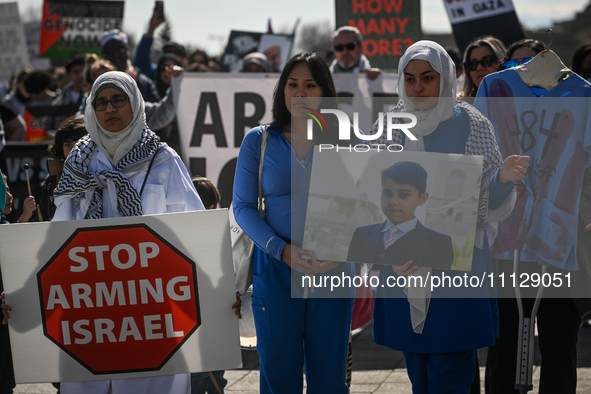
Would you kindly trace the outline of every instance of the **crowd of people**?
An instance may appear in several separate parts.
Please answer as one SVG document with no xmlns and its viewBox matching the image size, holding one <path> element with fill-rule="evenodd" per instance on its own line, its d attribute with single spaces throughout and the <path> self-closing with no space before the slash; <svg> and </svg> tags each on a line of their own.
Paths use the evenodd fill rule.
<svg viewBox="0 0 591 394">
<path fill-rule="evenodd" d="M 480 393 L 477 350 L 488 346 L 485 387 L 487 393 L 515 393 L 518 319 L 516 301 L 489 293 L 451 299 L 444 289 L 410 294 L 403 288 L 379 290 L 360 299 L 345 288 L 337 298 L 300 286 L 302 276 L 321 274 L 352 276 L 359 273 L 360 264 L 316 260 L 314 251 L 301 249 L 314 146 L 323 143 L 338 143 L 338 137 L 327 132 L 307 139 L 307 114 L 292 107 L 294 100 L 311 97 L 337 99 L 332 73 L 364 73 L 371 81 L 383 74 L 363 54 L 363 36 L 355 27 L 340 27 L 333 35 L 334 60 L 328 62 L 316 53 L 299 53 L 286 62 L 274 91 L 271 124 L 250 129 L 242 143 L 236 167 L 233 200 L 234 218 L 254 242 L 252 303 L 260 358 L 260 393 L 302 393 L 304 366 L 308 393 L 348 393 L 347 360 L 350 355 L 350 330 L 373 319 L 375 343 L 403 352 L 414 393 Z M 4 130 L 0 153 L 6 140 L 25 140 L 25 107 L 43 105 L 70 105 L 79 113 L 64 121 L 49 151 L 56 157 L 44 182 L 39 204 L 46 220 L 79 220 L 212 209 L 218 206 L 220 195 L 209 180 L 191 177 L 181 159 L 171 78 L 185 71 L 215 71 L 219 66 L 202 50 L 189 55 L 181 44 L 168 42 L 156 64 L 150 57 L 155 29 L 165 20 L 155 12 L 131 62 L 126 34 L 118 30 L 106 32 L 101 41 L 102 55 L 73 56 L 65 66 L 66 85 L 62 86 L 48 71 L 22 69 L 4 89 L 0 112 Z M 399 62 L 398 103 L 391 111 L 414 114 L 419 123 L 410 130 L 419 140 L 411 141 L 397 128 L 391 138 L 407 150 L 484 156 L 472 269 L 474 276 L 489 272 L 512 272 L 512 255 L 493 249 L 497 238 L 509 237 L 512 229 L 498 224 L 531 195 L 521 180 L 528 171 L 530 158 L 502 148 L 507 144 L 486 116 L 486 98 L 492 97 L 489 74 L 509 75 L 548 51 L 543 43 L 528 38 L 506 47 L 500 40 L 490 36 L 477 38 L 462 54 L 430 41 L 418 41 L 406 50 Z M 557 294 L 541 301 L 538 320 L 542 361 L 540 393 L 576 393 L 576 345 L 582 318 L 591 311 L 591 302 Z M 382 173 L 382 209 L 386 221 L 357 231 L 354 237 L 361 246 L 350 247 L 349 255 L 371 264 L 376 250 L 386 252 L 405 234 L 421 227 L 413 211 L 427 199 L 421 170 L 399 166 Z M 223 371 L 216 371 L 214 388 L 208 375 L 199 374 L 89 382 L 61 382 L 61 393 L 213 393 L 224 389 Z M 550 86 L 529 85 L 521 94 L 536 97 L 588 97 L 591 89 L 591 42 L 576 49 L 567 75 Z M 14 383 L 7 329 L 0 330 L 0 393 L 12 392 Z M 588 170 L 579 192 L 581 199 L 580 226 L 576 229 L 584 247 L 591 245 L 588 238 L 591 187 Z M 400 266 L 382 265 L 378 276 L 428 276 L 442 270 L 415 266 L 412 260 Z M 243 60 L 243 72 L 269 72 L 273 69 L 264 53 L 250 53 Z M 266 213 L 262 218 L 258 204 L 258 178 L 263 138 L 267 145 L 261 180 Z M 18 223 L 30 221 L 38 205 L 34 196 L 27 196 Z M 531 272 L 539 269 L 538 259 L 521 250 L 519 262 Z M 555 96 L 554 88 L 563 82 L 574 88 Z M 12 197 L 7 189 L 3 215 L 10 213 Z M 362 130 L 362 134 L 375 134 L 381 122 L 376 121 L 371 130 Z M 8 322 L 10 307 L 3 302 L 4 323 Z M 532 299 L 526 299 L 526 307 L 531 310 Z M 589 264 L 587 253 L 580 264 Z"/>
</svg>

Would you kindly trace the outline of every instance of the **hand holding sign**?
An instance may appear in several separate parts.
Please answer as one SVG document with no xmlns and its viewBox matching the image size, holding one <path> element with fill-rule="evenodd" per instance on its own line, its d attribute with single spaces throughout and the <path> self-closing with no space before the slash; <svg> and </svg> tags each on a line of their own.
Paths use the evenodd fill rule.
<svg viewBox="0 0 591 394">
<path fill-rule="evenodd" d="M 409 261 L 401 266 L 392 265 L 392 270 L 397 274 L 403 276 L 407 276 L 411 275 L 417 271 L 418 271 L 419 267 L 417 266 L 412 266 L 413 262 L 412 260 Z"/>
<path fill-rule="evenodd" d="M 148 37 L 152 37 L 157 27 L 164 22 L 165 22 L 164 16 L 160 14 L 156 8 L 155 8 L 151 18 L 149 22 L 149 27 L 146 36 Z"/>
<path fill-rule="evenodd" d="M 317 261 L 312 251 L 304 250 L 288 244 L 284 248 L 281 255 L 281 259 L 291 268 L 306 275 L 314 276 L 315 274 L 320 272 Z M 303 256 L 309 256 L 309 259 L 308 259 Z"/>
</svg>

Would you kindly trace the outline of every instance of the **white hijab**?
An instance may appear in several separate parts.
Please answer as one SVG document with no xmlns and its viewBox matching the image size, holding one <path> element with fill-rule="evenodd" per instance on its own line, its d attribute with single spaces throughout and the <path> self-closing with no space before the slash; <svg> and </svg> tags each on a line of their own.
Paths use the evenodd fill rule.
<svg viewBox="0 0 591 394">
<path fill-rule="evenodd" d="M 87 99 L 85 111 L 85 122 L 86 128 L 91 138 L 103 152 L 114 166 L 130 151 L 136 142 L 140 139 L 143 129 L 147 128 L 145 120 L 145 104 L 140 91 L 132 77 L 125 73 L 117 71 L 104 73 L 97 78 Z M 131 123 L 124 129 L 118 132 L 110 132 L 101 127 L 97 119 L 95 111 L 92 104 L 101 90 L 112 87 L 116 88 L 129 97 L 127 105 L 131 105 L 133 116 Z"/>
<path fill-rule="evenodd" d="M 455 65 L 445 49 L 435 42 L 424 40 L 417 42 L 409 47 L 400 59 L 398 68 L 399 72 L 399 77 L 397 91 L 404 104 L 405 112 L 413 114 L 417 117 L 417 125 L 410 130 L 419 139 L 416 141 L 406 140 L 405 149 L 420 151 L 425 151 L 423 137 L 434 131 L 440 123 L 452 117 L 457 88 Z M 439 102 L 436 105 L 426 110 L 418 110 L 408 97 L 405 87 L 404 69 L 411 60 L 421 60 L 428 61 L 433 68 L 440 76 Z"/>
<path fill-rule="evenodd" d="M 440 123 L 451 118 L 454 109 L 457 85 L 455 65 L 443 47 L 432 41 L 423 40 L 417 42 L 408 48 L 401 58 L 399 64 L 398 93 L 403 102 L 404 112 L 414 114 L 417 118 L 417 125 L 410 130 L 417 138 L 417 142 L 406 138 L 404 150 L 425 151 L 423 137 L 433 132 Z M 436 105 L 426 110 L 418 110 L 413 104 L 406 93 L 405 84 L 404 69 L 411 60 L 424 60 L 429 62 L 433 68 L 440 76 L 439 100 Z M 423 330 L 430 304 L 431 292 L 429 285 L 422 287 L 412 287 L 407 285 L 404 290 L 409 302 L 412 328 L 415 333 L 421 334 Z M 422 277 L 422 282 L 426 283 L 431 275 L 431 269 L 421 267 L 414 275 Z"/>
</svg>

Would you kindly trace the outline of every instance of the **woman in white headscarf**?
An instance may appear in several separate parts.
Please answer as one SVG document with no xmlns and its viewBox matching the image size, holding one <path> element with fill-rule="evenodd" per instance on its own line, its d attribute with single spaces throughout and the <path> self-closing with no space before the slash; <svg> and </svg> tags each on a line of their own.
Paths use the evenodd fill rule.
<svg viewBox="0 0 591 394">
<path fill-rule="evenodd" d="M 96 81 L 88 98 L 85 113 L 85 124 L 89 135 L 80 139 L 68 157 L 64 166 L 64 172 L 54 195 L 57 208 L 54 220 L 88 219 L 199 210 L 204 208 L 193 186 L 188 173 L 179 156 L 148 128 L 145 122 L 144 101 L 134 80 L 127 74 L 115 71 L 103 74 Z"/>
<path fill-rule="evenodd" d="M 146 126 L 143 99 L 135 81 L 124 72 L 107 72 L 97 79 L 88 98 L 85 113 L 85 122 L 89 135 L 82 137 L 68 156 L 60 182 L 54 192 L 57 209 L 53 220 L 77 220 L 203 210 L 203 205 L 179 156 L 165 144 Z M 81 393 L 104 394 L 131 393 L 190 393 L 190 374 L 147 378 L 111 380 L 84 382 L 62 382 L 61 389 L 62 394 Z"/>
<path fill-rule="evenodd" d="M 418 139 L 410 140 L 398 128 L 393 135 L 393 141 L 377 141 L 404 145 L 405 150 L 426 151 L 484 156 L 474 252 L 470 276 L 493 272 L 489 246 L 495 241 L 494 222 L 511 212 L 513 197 L 513 182 L 522 178 L 527 169 L 529 157 L 510 156 L 503 164 L 491 123 L 469 104 L 456 100 L 456 82 L 455 65 L 445 50 L 439 44 L 429 41 L 419 41 L 407 49 L 400 61 L 398 91 L 401 101 L 392 111 L 410 113 L 417 117 L 417 125 L 409 130 Z M 409 376 L 415 393 L 468 393 L 476 372 L 476 349 L 493 344 L 497 336 L 497 307 L 493 292 L 491 299 L 487 285 L 475 292 L 459 293 L 452 288 L 438 288 L 431 292 L 429 288 L 377 289 L 374 313 L 374 338 L 377 343 L 404 352 Z M 390 275 L 420 275 L 424 278 L 438 276 L 462 276 L 466 273 L 416 267 L 410 262 L 400 267 L 383 266 L 380 273 L 383 284 Z M 377 120 L 369 134 L 376 134 L 380 125 Z"/>
</svg>

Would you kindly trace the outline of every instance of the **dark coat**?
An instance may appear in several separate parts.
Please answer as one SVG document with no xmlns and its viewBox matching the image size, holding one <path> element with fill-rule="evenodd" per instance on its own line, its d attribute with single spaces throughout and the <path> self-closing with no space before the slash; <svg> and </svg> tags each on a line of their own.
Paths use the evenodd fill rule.
<svg viewBox="0 0 591 394">
<path fill-rule="evenodd" d="M 454 259 L 454 255 L 451 237 L 428 228 L 418 222 L 416 228 L 406 233 L 393 244 L 384 251 L 383 244 L 383 237 L 382 230 L 387 222 L 360 227 L 356 229 L 351 241 L 349 248 L 347 261 L 388 265 L 402 265 L 413 259 L 413 265 L 430 268 L 445 269 L 450 269 Z"/>
</svg>

